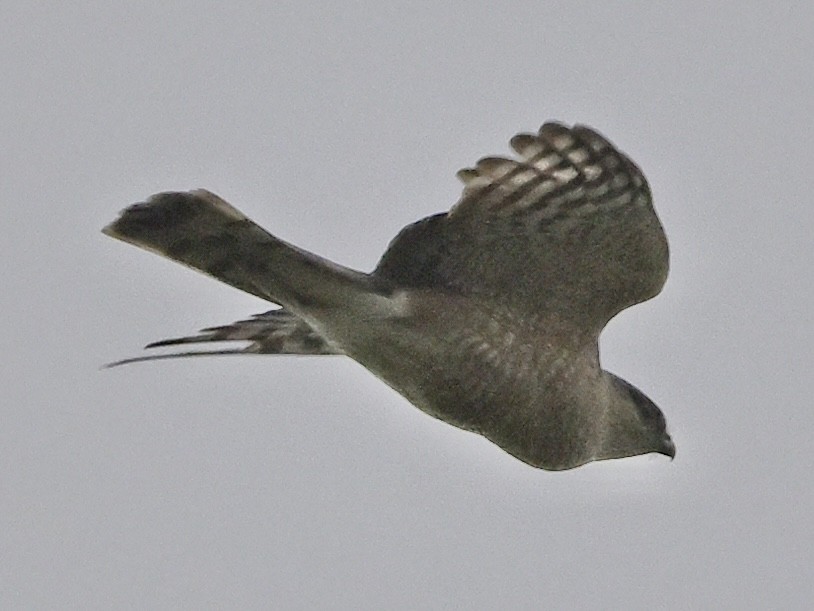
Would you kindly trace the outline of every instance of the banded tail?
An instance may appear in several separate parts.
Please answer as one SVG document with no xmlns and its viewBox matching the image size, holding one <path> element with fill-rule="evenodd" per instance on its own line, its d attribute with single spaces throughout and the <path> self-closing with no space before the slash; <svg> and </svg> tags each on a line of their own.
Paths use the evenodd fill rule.
<svg viewBox="0 0 814 611">
<path fill-rule="evenodd" d="M 312 326 L 312 321 L 324 319 L 326 313 L 354 316 L 352 306 L 375 294 L 370 276 L 341 266 L 280 240 L 263 229 L 217 195 L 203 189 L 189 192 L 171 192 L 156 194 L 146 201 L 126 208 L 118 219 L 103 229 L 105 234 L 176 261 L 239 289 L 284 307 L 233 324 L 205 329 L 197 335 L 164 340 L 150 344 L 146 348 L 216 342 L 247 341 L 248 345 L 240 348 L 188 351 L 131 358 L 111 363 L 108 367 L 135 362 L 193 356 L 247 354 L 343 354 L 342 350 Z"/>
<path fill-rule="evenodd" d="M 341 266 L 285 242 L 270 234 L 218 196 L 204 189 L 187 192 L 168 192 L 154 195 L 146 201 L 126 208 L 118 219 L 103 229 L 105 234 L 169 258 L 265 300 L 285 306 L 298 315 L 310 307 L 325 308 L 346 304 L 349 294 L 371 291 L 369 276 Z"/>
</svg>

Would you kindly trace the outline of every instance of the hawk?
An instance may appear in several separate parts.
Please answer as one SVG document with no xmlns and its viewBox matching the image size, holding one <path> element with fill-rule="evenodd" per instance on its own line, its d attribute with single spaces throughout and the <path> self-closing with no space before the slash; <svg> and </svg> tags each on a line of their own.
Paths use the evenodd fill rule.
<svg viewBox="0 0 814 611">
<path fill-rule="evenodd" d="M 668 274 L 668 243 L 652 204 L 649 186 L 638 167 L 599 133 L 586 126 L 547 122 L 535 133 L 520 133 L 510 140 L 516 158 L 486 157 L 457 174 L 464 184 L 462 196 L 448 212 L 432 215 L 404 228 L 392 241 L 373 272 L 362 273 L 331 262 L 271 235 L 221 198 L 205 190 L 160 193 L 127 208 L 103 233 L 162 255 L 282 307 L 230 325 L 204 329 L 201 334 L 156 342 L 147 347 L 239 340 L 249 342 L 241 348 L 140 357 L 115 363 L 204 354 L 340 354 L 353 358 L 427 414 L 460 428 L 482 435 L 519 460 L 541 469 L 565 470 L 591 462 L 657 452 L 674 458 L 675 450 L 661 410 L 635 386 L 601 368 L 597 340 L 606 323 L 621 310 L 659 294 Z"/>
</svg>

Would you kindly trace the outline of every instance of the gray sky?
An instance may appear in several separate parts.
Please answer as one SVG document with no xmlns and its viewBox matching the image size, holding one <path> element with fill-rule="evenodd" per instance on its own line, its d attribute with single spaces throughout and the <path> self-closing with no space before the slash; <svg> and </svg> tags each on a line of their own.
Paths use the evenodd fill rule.
<svg viewBox="0 0 814 611">
<path fill-rule="evenodd" d="M 811 491 L 814 363 L 812 167 L 814 163 L 814 12 L 779 3 L 545 2 L 389 3 L 368 2 L 180 3 L 39 3 L 5 0 L 0 7 L 0 206 L 4 366 L 0 372 L 0 607 L 167 608 L 623 608 L 802 607 L 814 597 L 814 495 Z M 664 410 L 679 452 L 674 462 L 655 456 L 598 463 L 564 473 L 541 472 L 518 462 L 485 440 L 431 419 L 347 358 L 254 357 L 166 362 L 99 371 L 103 362 L 139 354 L 143 343 L 268 310 L 263 302 L 98 233 L 124 206 L 157 191 L 205 187 L 218 193 L 282 238 L 350 266 L 368 271 L 401 226 L 455 203 L 461 188 L 453 173 L 484 155 L 507 154 L 509 137 L 549 119 L 587 123 L 602 131 L 645 170 L 672 247 L 672 274 L 661 297 L 618 315 L 602 337 L 603 364 L 645 390 Z"/>
</svg>

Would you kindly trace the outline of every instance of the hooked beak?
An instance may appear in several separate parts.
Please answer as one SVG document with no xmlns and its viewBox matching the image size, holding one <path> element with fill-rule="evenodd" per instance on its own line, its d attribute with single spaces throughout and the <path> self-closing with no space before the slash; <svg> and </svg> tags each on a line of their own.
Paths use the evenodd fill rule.
<svg viewBox="0 0 814 611">
<path fill-rule="evenodd" d="M 672 460 L 675 458 L 676 448 L 675 444 L 669 436 L 665 436 L 661 448 L 657 451 L 664 455 L 669 456 Z"/>
</svg>

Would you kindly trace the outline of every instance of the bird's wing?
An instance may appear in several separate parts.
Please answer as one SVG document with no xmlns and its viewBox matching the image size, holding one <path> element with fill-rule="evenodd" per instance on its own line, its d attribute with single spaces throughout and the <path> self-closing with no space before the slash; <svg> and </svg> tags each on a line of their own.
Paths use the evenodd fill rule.
<svg viewBox="0 0 814 611">
<path fill-rule="evenodd" d="M 474 294 L 509 303 L 515 308 L 537 312 L 544 310 L 569 318 L 581 326 L 600 330 L 609 319 L 624 308 L 657 295 L 665 281 L 668 269 L 668 243 L 652 205 L 649 187 L 639 168 L 600 134 L 585 126 L 567 127 L 558 123 L 545 123 L 536 134 L 519 134 L 510 140 L 519 159 L 487 157 L 457 174 L 465 184 L 462 197 L 448 213 L 429 217 L 402 230 L 389 247 L 373 275 L 382 282 L 408 286 L 439 287 L 464 294 Z"/>
<path fill-rule="evenodd" d="M 207 328 L 195 335 L 163 340 L 151 343 L 145 348 L 153 348 L 194 344 L 206 344 L 214 342 L 249 342 L 245 346 L 238 348 L 175 352 L 131 358 L 109 364 L 115 366 L 135 362 L 192 356 L 240 354 L 285 354 L 308 355 L 327 355 L 344 354 L 340 349 L 317 333 L 309 324 L 285 309 L 276 309 L 227 325 Z"/>
</svg>

